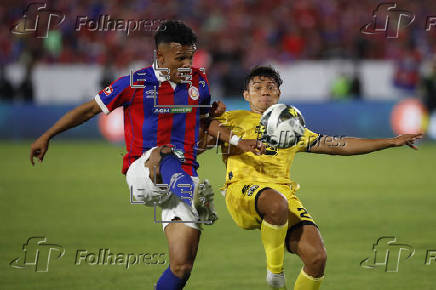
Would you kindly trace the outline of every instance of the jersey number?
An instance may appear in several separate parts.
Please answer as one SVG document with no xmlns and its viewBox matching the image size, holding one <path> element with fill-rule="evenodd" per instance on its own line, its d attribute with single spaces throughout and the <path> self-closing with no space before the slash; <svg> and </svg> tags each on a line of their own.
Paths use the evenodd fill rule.
<svg viewBox="0 0 436 290">
<path fill-rule="evenodd" d="M 300 217 L 305 218 L 311 219 L 310 215 L 308 214 L 307 209 L 303 208 L 297 208 L 299 212 L 303 211 L 304 212 L 300 213 Z"/>
</svg>

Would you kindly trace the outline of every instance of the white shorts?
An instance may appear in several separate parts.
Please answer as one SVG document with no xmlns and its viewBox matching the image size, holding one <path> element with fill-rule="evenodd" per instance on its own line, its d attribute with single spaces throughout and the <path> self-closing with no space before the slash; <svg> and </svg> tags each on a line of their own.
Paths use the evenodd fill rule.
<svg viewBox="0 0 436 290">
<path fill-rule="evenodd" d="M 131 164 L 126 174 L 126 180 L 130 190 L 130 194 L 134 197 L 135 201 L 143 202 L 147 206 L 154 207 L 157 203 L 162 209 L 162 216 L 161 221 L 171 221 L 176 218 L 178 218 L 182 221 L 186 221 L 185 225 L 198 230 L 202 229 L 199 223 L 188 222 L 195 220 L 195 218 L 190 207 L 186 203 L 181 201 L 178 197 L 173 195 L 166 190 L 161 189 L 154 184 L 150 178 L 149 173 L 149 169 L 145 167 L 145 163 L 155 147 L 143 153 L 143 155 Z M 195 186 L 198 186 L 199 181 L 199 177 L 191 177 Z M 163 230 L 170 223 L 162 222 Z"/>
</svg>

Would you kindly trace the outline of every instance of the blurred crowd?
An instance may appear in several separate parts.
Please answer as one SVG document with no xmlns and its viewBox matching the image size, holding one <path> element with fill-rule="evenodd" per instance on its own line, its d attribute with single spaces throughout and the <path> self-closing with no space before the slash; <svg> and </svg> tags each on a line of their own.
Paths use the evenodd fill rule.
<svg viewBox="0 0 436 290">
<path fill-rule="evenodd" d="M 117 70 L 124 68 L 136 61 L 151 62 L 154 45 L 151 30 L 128 34 L 122 31 L 90 31 L 86 29 L 76 30 L 78 17 L 85 16 L 96 19 L 101 15 L 109 15 L 113 19 L 146 19 L 151 20 L 180 19 L 190 25 L 199 36 L 199 50 L 195 60 L 196 64 L 207 68 L 210 79 L 222 89 L 222 95 L 232 95 L 240 93 L 243 78 L 252 66 L 262 63 L 291 63 L 297 60 L 313 60 L 339 58 L 356 61 L 370 59 L 388 59 L 398 62 L 394 79 L 396 86 L 413 89 L 419 84 L 419 65 L 436 52 L 436 27 L 429 32 L 425 31 L 427 17 L 433 10 L 436 16 L 436 3 L 432 0 L 408 1 L 396 1 L 398 7 L 414 13 L 416 17 L 413 25 L 401 30 L 398 39 L 387 39 L 384 34 L 366 35 L 360 32 L 361 27 L 373 20 L 372 15 L 379 1 L 367 0 L 354 1 L 344 0 L 224 0 L 216 1 L 182 0 L 175 1 L 165 0 L 156 1 L 138 0 L 127 1 L 113 0 L 90 0 L 48 1 L 47 6 L 65 14 L 66 18 L 57 30 L 52 30 L 46 38 L 29 38 L 12 35 L 10 29 L 23 15 L 23 10 L 29 2 L 5 0 L 0 9 L 0 66 L 22 62 L 31 70 L 34 63 L 64 64 L 100 64 L 107 68 Z"/>
</svg>

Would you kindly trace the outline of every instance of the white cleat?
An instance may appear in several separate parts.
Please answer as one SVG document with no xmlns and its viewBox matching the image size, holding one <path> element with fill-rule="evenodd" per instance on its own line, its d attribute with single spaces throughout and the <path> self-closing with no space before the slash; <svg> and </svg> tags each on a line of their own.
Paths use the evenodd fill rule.
<svg viewBox="0 0 436 290">
<path fill-rule="evenodd" d="M 199 184 L 198 189 L 194 194 L 193 203 L 198 211 L 200 221 L 208 221 L 204 224 L 208 225 L 212 225 L 218 218 L 217 214 L 214 207 L 214 193 L 212 187 L 206 178 L 202 183 Z"/>
<path fill-rule="evenodd" d="M 278 274 L 273 273 L 268 270 L 267 271 L 267 275 L 266 279 L 269 286 L 273 289 L 286 289 L 285 284 L 286 284 L 284 272 L 282 272 Z"/>
</svg>

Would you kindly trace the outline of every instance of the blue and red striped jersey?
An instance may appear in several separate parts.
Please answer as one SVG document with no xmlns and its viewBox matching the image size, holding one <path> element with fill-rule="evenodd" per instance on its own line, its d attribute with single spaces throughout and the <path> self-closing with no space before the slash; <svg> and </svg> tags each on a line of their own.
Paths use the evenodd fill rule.
<svg viewBox="0 0 436 290">
<path fill-rule="evenodd" d="M 176 84 L 167 80 L 160 72 L 149 66 L 130 75 L 121 77 L 115 81 L 108 87 L 100 91 L 94 98 L 104 113 L 108 114 L 118 107 L 123 106 L 124 116 L 124 127 L 125 143 L 127 152 L 123 159 L 122 174 L 126 173 L 130 165 L 146 151 L 156 146 L 171 144 L 185 153 L 185 159 L 182 167 L 190 176 L 197 176 L 198 164 L 196 160 L 197 154 L 197 146 L 200 122 L 200 118 L 208 115 L 211 96 L 207 79 L 205 74 L 197 68 L 192 68 L 191 79 L 192 84 L 184 83 Z"/>
</svg>

